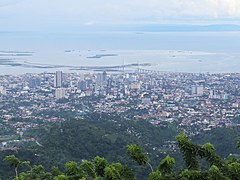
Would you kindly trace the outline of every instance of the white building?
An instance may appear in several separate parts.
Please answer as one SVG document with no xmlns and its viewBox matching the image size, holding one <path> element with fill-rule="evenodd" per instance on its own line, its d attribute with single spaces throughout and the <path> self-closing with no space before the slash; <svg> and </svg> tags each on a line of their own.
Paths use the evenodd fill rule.
<svg viewBox="0 0 240 180">
<path fill-rule="evenodd" d="M 192 86 L 192 95 L 197 96 L 203 96 L 204 92 L 204 88 L 203 85 L 196 85 Z"/>
<path fill-rule="evenodd" d="M 2 86 L 0 86 L 0 95 L 6 95 L 6 88 Z"/>
<path fill-rule="evenodd" d="M 54 87 L 59 88 L 61 88 L 62 87 L 63 75 L 62 71 L 57 71 L 54 78 Z"/>
<path fill-rule="evenodd" d="M 58 88 L 57 90 L 56 88 L 55 95 L 56 99 L 62 99 L 66 98 L 66 89 L 64 88 Z"/>
</svg>

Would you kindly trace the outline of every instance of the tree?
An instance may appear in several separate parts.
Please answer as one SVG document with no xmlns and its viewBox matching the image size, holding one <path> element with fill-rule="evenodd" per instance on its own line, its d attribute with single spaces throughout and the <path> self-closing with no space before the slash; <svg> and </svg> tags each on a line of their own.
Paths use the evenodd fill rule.
<svg viewBox="0 0 240 180">
<path fill-rule="evenodd" d="M 163 174 L 172 174 L 173 169 L 175 166 L 175 159 L 171 157 L 168 155 L 160 162 L 159 169 L 159 171 Z"/>
<path fill-rule="evenodd" d="M 93 178 L 93 179 L 97 177 L 96 170 L 95 172 L 95 167 L 93 163 L 89 161 L 85 160 L 81 163 L 80 167 L 83 172 L 84 172 L 85 176 L 85 177 L 89 177 Z"/>
<path fill-rule="evenodd" d="M 160 171 L 158 170 L 154 172 L 152 172 L 150 173 L 148 179 L 149 180 L 163 180 L 164 179 Z"/>
<path fill-rule="evenodd" d="M 58 167 L 54 166 L 51 168 L 51 173 L 54 177 L 57 176 L 63 175 L 63 174 L 59 169 Z"/>
<path fill-rule="evenodd" d="M 240 148 L 240 138 L 238 138 L 237 145 L 238 148 Z"/>
<path fill-rule="evenodd" d="M 55 176 L 54 179 L 55 180 L 69 180 L 69 178 L 65 175 L 57 175 L 59 176 Z"/>
<path fill-rule="evenodd" d="M 107 160 L 98 156 L 97 156 L 93 159 L 93 163 L 95 167 L 95 171 L 97 175 L 98 176 L 99 176 L 103 177 L 104 175 L 104 170 L 108 165 L 108 164 Z"/>
<path fill-rule="evenodd" d="M 65 168 L 66 174 L 70 180 L 77 180 L 83 176 L 81 175 L 80 174 L 80 168 L 79 168 L 77 163 L 73 161 L 71 161 L 65 164 Z"/>
<path fill-rule="evenodd" d="M 199 168 L 198 159 L 197 161 L 198 151 L 198 147 L 194 145 L 194 144 L 190 142 L 188 138 L 185 134 L 181 133 L 176 138 L 177 144 L 180 149 L 181 153 L 183 154 L 183 158 L 184 158 L 186 165 L 188 169 L 197 170 Z"/>
<path fill-rule="evenodd" d="M 19 176 L 18 174 L 18 170 L 21 165 L 28 165 L 29 167 L 30 162 L 28 161 L 23 161 L 23 162 L 18 159 L 15 155 L 9 155 L 11 156 L 7 156 L 4 158 L 4 162 L 5 161 L 10 164 L 11 167 L 14 167 L 15 172 L 15 176 L 17 180 Z"/>
<path fill-rule="evenodd" d="M 145 165 L 145 164 L 149 165 L 149 168 L 150 166 L 152 173 L 153 171 L 152 165 L 149 163 L 149 159 L 148 156 L 144 153 L 143 152 L 140 146 L 137 146 L 136 144 L 132 144 L 128 146 L 127 149 L 130 154 L 131 158 L 136 161 L 139 165 Z"/>
<path fill-rule="evenodd" d="M 152 166 L 150 165 L 152 171 L 147 178 L 150 180 L 195 180 L 199 179 L 204 180 L 228 180 L 232 179 L 236 180 L 240 180 L 240 161 L 232 157 L 224 160 L 215 153 L 215 149 L 213 145 L 209 143 L 203 145 L 193 144 L 184 133 L 176 137 L 178 146 L 183 154 L 187 168 L 174 172 L 175 164 L 175 159 L 168 155 L 163 159 L 160 162 L 159 166 L 154 169 L 158 169 L 154 172 Z M 15 180 L 29 180 L 33 179 L 56 180 L 85 180 L 89 179 L 100 180 L 134 180 L 135 177 L 132 171 L 129 167 L 118 162 L 116 163 L 109 164 L 106 159 L 97 156 L 90 161 L 86 160 L 79 163 L 72 161 L 65 164 L 65 173 L 61 172 L 57 167 L 52 167 L 51 172 L 46 172 L 43 165 L 34 165 L 32 168 L 29 161 L 20 161 L 16 156 L 7 156 L 3 159 L 8 162 L 15 170 Z M 140 165 L 145 165 L 150 164 L 148 156 L 142 151 L 141 147 L 134 144 L 127 146 L 127 149 L 130 154 L 132 159 L 136 161 Z M 202 170 L 198 163 L 199 158 L 205 159 L 210 164 L 210 168 L 203 168 L 206 170 Z M 31 170 L 18 174 L 18 168 L 22 165 L 27 165 Z M 194 150 L 194 152 L 190 152 L 190 150 Z M 193 160 L 193 162 L 189 161 Z"/>
<path fill-rule="evenodd" d="M 228 176 L 232 179 L 236 180 L 240 180 L 240 163 L 236 162 L 234 162 L 228 165 Z"/>
<path fill-rule="evenodd" d="M 121 180 L 121 177 L 119 172 L 121 168 L 121 164 L 119 163 L 115 163 L 105 168 L 104 172 L 104 176 L 106 180 Z"/>
<path fill-rule="evenodd" d="M 208 175 L 208 173 L 207 172 L 194 170 L 184 169 L 186 170 L 184 170 L 179 174 L 179 178 L 183 180 L 199 180 L 197 179 L 202 180 L 209 180 Z"/>
<path fill-rule="evenodd" d="M 134 180 L 135 178 L 131 170 L 126 166 L 124 166 L 120 163 L 112 163 L 111 165 L 107 166 L 104 170 L 104 179 L 107 180 Z"/>
<path fill-rule="evenodd" d="M 209 178 L 212 180 L 226 180 L 229 178 L 224 177 L 224 176 L 220 171 L 218 167 L 214 165 L 212 165 L 209 170 Z"/>
</svg>

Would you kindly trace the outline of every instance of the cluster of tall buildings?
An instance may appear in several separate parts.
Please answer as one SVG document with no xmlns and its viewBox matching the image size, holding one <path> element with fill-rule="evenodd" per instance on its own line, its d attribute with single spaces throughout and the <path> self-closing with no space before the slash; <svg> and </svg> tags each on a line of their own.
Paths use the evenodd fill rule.
<svg viewBox="0 0 240 180">
<path fill-rule="evenodd" d="M 105 82 L 106 84 L 107 78 L 107 74 L 105 70 L 103 73 L 99 73 L 97 74 L 96 83 L 97 86 L 103 86 L 104 84 Z"/>
<path fill-rule="evenodd" d="M 55 89 L 55 95 L 56 99 L 61 99 L 66 98 L 67 91 L 65 79 L 65 74 L 61 71 L 56 71 L 56 72 L 54 75 L 54 79 L 53 86 Z M 96 91 L 101 91 L 107 87 L 110 87 L 111 85 L 111 79 L 110 81 L 107 77 L 107 73 L 104 71 L 103 73 L 99 73 L 95 74 L 95 83 L 94 87 L 91 88 L 95 90 Z M 70 81 L 70 87 L 76 87 L 76 86 L 82 91 L 87 91 L 89 87 L 89 82 L 84 79 L 84 77 L 83 77 L 76 83 L 78 84 L 74 84 L 74 82 Z M 41 85 L 41 81 L 40 79 L 36 77 L 32 77 L 29 82 L 29 87 L 31 88 L 35 88 Z M 91 81 L 90 85 L 92 83 Z"/>
<path fill-rule="evenodd" d="M 66 97 L 66 90 L 67 89 L 63 88 L 63 75 L 62 71 L 58 71 L 55 73 L 54 80 L 54 87 L 56 88 L 55 93 L 56 100 L 57 99 L 62 99 Z"/>
<path fill-rule="evenodd" d="M 203 96 L 204 92 L 204 86 L 202 85 L 193 85 L 192 88 L 192 95 L 195 96 Z"/>
</svg>

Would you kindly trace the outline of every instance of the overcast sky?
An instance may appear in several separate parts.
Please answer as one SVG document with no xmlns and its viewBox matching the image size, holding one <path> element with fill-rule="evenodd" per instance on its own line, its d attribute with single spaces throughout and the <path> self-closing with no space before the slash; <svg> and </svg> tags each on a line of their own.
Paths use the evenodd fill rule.
<svg viewBox="0 0 240 180">
<path fill-rule="evenodd" d="M 76 27 L 104 25 L 125 24 L 198 24 L 204 23 L 206 24 L 219 23 L 238 24 L 240 17 L 240 0 L 0 0 L 0 19 L 1 27 L 0 31 L 15 30 L 36 30 L 50 28 L 63 28 L 67 26 L 72 28 Z"/>
</svg>

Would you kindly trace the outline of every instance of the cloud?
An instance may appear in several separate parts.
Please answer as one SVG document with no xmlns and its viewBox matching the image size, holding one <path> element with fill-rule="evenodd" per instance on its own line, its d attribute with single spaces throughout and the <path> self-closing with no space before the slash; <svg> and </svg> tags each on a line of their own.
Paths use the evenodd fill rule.
<svg viewBox="0 0 240 180">
<path fill-rule="evenodd" d="M 0 7 L 8 6 L 21 2 L 25 0 L 0 0 Z"/>
<path fill-rule="evenodd" d="M 19 23 L 24 20 L 25 24 L 31 26 L 31 24 L 39 25 L 50 24 L 80 24 L 84 26 L 90 26 L 103 23 L 110 24 L 143 23 L 166 23 L 174 21 L 175 22 L 182 22 L 186 23 L 196 21 L 203 19 L 210 21 L 214 20 L 219 21 L 223 19 L 231 21 L 240 18 L 240 0 L 123 0 L 119 1 L 109 0 L 89 0 L 85 1 L 75 0 L 0 0 L 0 24 L 3 17 L 7 20 L 13 24 Z"/>
<path fill-rule="evenodd" d="M 84 26 L 92 26 L 96 24 L 94 21 L 91 21 L 84 23 Z"/>
<path fill-rule="evenodd" d="M 240 18 L 240 0 L 166 0 L 147 0 L 149 1 L 143 0 L 132 0 L 129 4 L 130 10 L 136 9 L 139 17 L 143 17 L 146 15 L 157 18 L 177 18 L 181 19 L 197 18 L 201 19 L 202 18 L 208 18 L 212 19 L 221 18 Z"/>
</svg>

